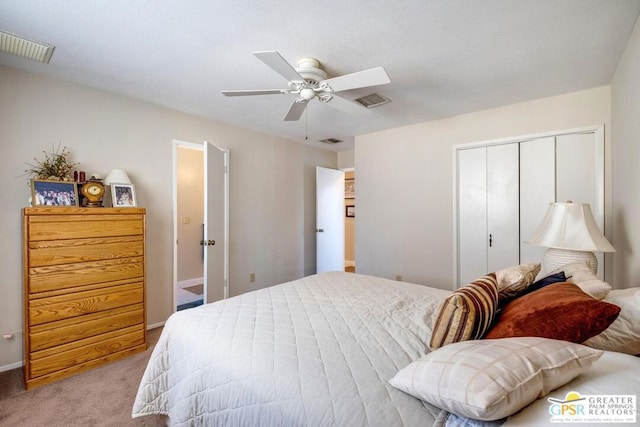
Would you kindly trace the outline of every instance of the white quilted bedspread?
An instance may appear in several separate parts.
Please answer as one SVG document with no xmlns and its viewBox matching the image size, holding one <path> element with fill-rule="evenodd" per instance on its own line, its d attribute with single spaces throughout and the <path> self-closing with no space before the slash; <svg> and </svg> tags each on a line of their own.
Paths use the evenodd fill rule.
<svg viewBox="0 0 640 427">
<path fill-rule="evenodd" d="M 170 317 L 154 350 L 140 385 L 133 409 L 133 417 L 155 414 L 169 415 L 169 425 L 234 426 L 431 426 L 440 411 L 390 386 L 387 381 L 399 370 L 429 351 L 427 345 L 432 329 L 432 315 L 448 291 L 352 273 L 332 272 L 312 276 L 177 313 Z"/>
</svg>

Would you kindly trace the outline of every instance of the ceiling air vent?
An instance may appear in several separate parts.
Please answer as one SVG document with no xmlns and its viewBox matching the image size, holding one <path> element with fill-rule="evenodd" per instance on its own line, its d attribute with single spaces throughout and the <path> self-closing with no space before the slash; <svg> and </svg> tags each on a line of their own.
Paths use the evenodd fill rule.
<svg viewBox="0 0 640 427">
<path fill-rule="evenodd" d="M 319 142 L 327 144 L 335 144 L 343 142 L 344 141 L 336 138 L 329 138 L 325 139 L 319 140 Z"/>
<path fill-rule="evenodd" d="M 8 53 L 25 58 L 48 64 L 55 48 L 54 46 L 48 44 L 32 41 L 4 31 L 0 31 L 0 51 Z"/>
<path fill-rule="evenodd" d="M 354 100 L 367 108 L 372 108 L 392 102 L 389 99 L 378 94 L 376 93 L 359 98 Z"/>
</svg>

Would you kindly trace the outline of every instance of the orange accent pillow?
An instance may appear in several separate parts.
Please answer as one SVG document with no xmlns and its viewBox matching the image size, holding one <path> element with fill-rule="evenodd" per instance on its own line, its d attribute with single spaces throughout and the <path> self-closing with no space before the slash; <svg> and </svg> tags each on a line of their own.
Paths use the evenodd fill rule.
<svg viewBox="0 0 640 427">
<path fill-rule="evenodd" d="M 581 343 L 605 330 L 617 317 L 620 311 L 620 307 L 596 299 L 585 293 L 575 284 L 565 282 L 550 285 L 514 300 L 505 305 L 497 321 L 485 335 L 486 339 L 513 337 L 540 337 L 567 341 L 575 343 Z"/>
</svg>

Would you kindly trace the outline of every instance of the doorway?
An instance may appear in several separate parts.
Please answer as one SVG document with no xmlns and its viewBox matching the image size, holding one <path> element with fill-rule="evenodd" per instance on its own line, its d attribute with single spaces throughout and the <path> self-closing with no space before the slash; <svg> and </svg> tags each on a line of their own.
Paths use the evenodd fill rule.
<svg viewBox="0 0 640 427">
<path fill-rule="evenodd" d="M 175 311 L 191 308 L 228 297 L 229 211 L 229 154 L 228 150 L 218 148 L 207 142 L 200 144 L 173 140 L 173 226 L 174 230 L 173 283 L 173 306 Z"/>
<path fill-rule="evenodd" d="M 345 271 L 350 272 L 356 272 L 355 257 L 355 220 L 356 210 L 355 187 L 355 172 L 352 167 L 349 169 L 345 169 L 345 196 L 344 194 L 345 214 Z"/>
<path fill-rule="evenodd" d="M 316 167 L 316 272 L 333 271 L 344 271 L 355 272 L 355 173 L 353 169 L 339 170 L 321 167 Z"/>
<path fill-rule="evenodd" d="M 199 241 L 203 240 L 204 208 L 204 158 L 203 147 L 199 144 L 189 145 L 182 143 L 176 147 L 176 185 L 177 189 L 176 218 L 177 252 L 175 293 L 175 310 L 178 311 L 198 306 L 204 304 L 204 246 L 199 245 Z"/>
</svg>

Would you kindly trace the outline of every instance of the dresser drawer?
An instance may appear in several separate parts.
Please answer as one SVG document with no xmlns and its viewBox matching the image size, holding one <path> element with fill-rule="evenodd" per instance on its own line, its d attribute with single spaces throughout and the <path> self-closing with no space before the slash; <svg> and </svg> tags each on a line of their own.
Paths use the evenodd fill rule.
<svg viewBox="0 0 640 427">
<path fill-rule="evenodd" d="M 130 257 L 132 258 L 116 259 L 91 262 L 29 268 L 29 286 L 28 290 L 30 294 L 68 288 L 72 288 L 99 283 L 144 277 L 144 257 Z"/>
<path fill-rule="evenodd" d="M 87 238 L 142 235 L 144 231 L 143 215 L 83 215 L 45 216 L 30 216 L 27 224 L 29 241 L 79 239 Z"/>
<path fill-rule="evenodd" d="M 109 333 L 46 350 L 31 353 L 30 368 L 30 377 L 37 377 L 94 360 L 133 347 L 145 344 L 145 333 L 143 325 Z"/>
<path fill-rule="evenodd" d="M 30 242 L 28 253 L 28 267 L 35 267 L 93 261 L 140 256 L 144 256 L 144 242 L 142 236 L 125 236 L 127 237 L 82 239 L 70 240 L 50 240 Z"/>
<path fill-rule="evenodd" d="M 115 286 L 60 296 L 32 300 L 28 302 L 29 309 L 28 313 L 30 326 L 81 316 L 92 313 L 144 302 L 143 282 L 138 282 L 132 284 Z"/>
<path fill-rule="evenodd" d="M 33 327 L 29 335 L 29 343 L 31 351 L 37 351 L 53 347 L 113 331 L 137 325 L 143 325 L 144 321 L 144 312 L 143 303 L 133 305 L 92 314 L 69 320 L 60 321 Z"/>
</svg>

